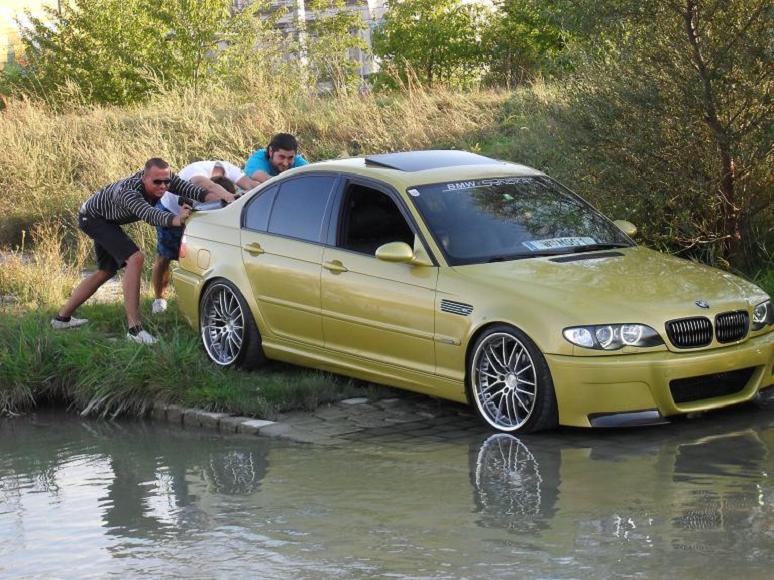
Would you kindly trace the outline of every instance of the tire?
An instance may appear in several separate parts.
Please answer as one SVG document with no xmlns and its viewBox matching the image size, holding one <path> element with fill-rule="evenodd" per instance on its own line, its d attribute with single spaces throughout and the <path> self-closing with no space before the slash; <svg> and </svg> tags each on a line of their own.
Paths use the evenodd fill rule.
<svg viewBox="0 0 774 580">
<path fill-rule="evenodd" d="M 234 367 L 251 370 L 264 364 L 266 359 L 262 349 L 260 335 L 251 312 L 239 290 L 231 282 L 221 279 L 213 282 L 207 287 L 201 299 L 199 323 L 202 341 L 206 352 L 210 360 L 219 366 Z"/>
<path fill-rule="evenodd" d="M 469 359 L 468 380 L 469 394 L 472 404 L 483 421 L 498 431 L 509 433 L 525 433 L 555 428 L 558 422 L 556 400 L 552 379 L 545 358 L 529 337 L 519 330 L 509 325 L 500 324 L 488 328 L 475 342 Z"/>
</svg>

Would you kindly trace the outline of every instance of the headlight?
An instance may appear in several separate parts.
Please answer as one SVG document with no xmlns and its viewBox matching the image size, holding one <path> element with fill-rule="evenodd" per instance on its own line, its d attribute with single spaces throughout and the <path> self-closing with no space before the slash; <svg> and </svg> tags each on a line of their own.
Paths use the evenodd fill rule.
<svg viewBox="0 0 774 580">
<path fill-rule="evenodd" d="M 566 328 L 563 332 L 564 338 L 576 346 L 600 350 L 617 350 L 625 346 L 650 347 L 663 344 L 663 340 L 655 330 L 647 325 L 637 324 L 611 324 Z"/>
<path fill-rule="evenodd" d="M 770 299 L 755 306 L 753 310 L 752 330 L 759 330 L 765 326 L 768 325 L 774 324 L 774 308 Z"/>
</svg>

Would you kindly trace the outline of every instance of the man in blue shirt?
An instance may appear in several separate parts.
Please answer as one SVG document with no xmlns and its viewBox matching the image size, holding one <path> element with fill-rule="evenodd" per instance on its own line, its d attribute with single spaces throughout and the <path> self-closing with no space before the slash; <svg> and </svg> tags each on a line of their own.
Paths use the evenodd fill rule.
<svg viewBox="0 0 774 580">
<path fill-rule="evenodd" d="M 244 170 L 244 174 L 254 181 L 263 182 L 272 177 L 291 168 L 298 167 L 308 164 L 308 161 L 298 154 L 298 141 L 293 135 L 286 133 L 279 133 L 273 136 L 267 148 L 260 149 L 251 155 L 247 161 Z"/>
</svg>

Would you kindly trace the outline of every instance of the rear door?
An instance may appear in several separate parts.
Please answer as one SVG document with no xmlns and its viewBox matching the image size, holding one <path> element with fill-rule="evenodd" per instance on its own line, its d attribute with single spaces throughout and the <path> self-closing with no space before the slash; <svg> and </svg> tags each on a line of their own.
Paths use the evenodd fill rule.
<svg viewBox="0 0 774 580">
<path fill-rule="evenodd" d="M 320 301 L 321 260 L 323 256 L 322 235 L 327 228 L 332 192 L 338 176 L 330 174 L 305 174 L 284 181 L 262 192 L 248 204 L 244 212 L 241 241 L 243 262 L 264 323 L 273 334 L 286 339 L 322 346 L 323 342 Z"/>
</svg>

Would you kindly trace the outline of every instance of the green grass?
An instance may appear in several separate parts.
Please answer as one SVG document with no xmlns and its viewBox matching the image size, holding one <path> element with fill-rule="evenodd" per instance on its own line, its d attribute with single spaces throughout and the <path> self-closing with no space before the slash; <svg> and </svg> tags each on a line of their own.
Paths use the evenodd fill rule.
<svg viewBox="0 0 774 580">
<path fill-rule="evenodd" d="M 275 363 L 253 373 L 215 367 L 205 356 L 198 337 L 178 316 L 173 302 L 163 318 L 148 321 L 147 328 L 162 339 L 152 347 L 137 345 L 126 340 L 123 308 L 121 303 L 85 305 L 79 311 L 79 315 L 89 318 L 89 324 L 78 329 L 55 331 L 49 325 L 51 312 L 17 311 L 10 317 L 7 307 L 0 323 L 0 413 L 10 414 L 23 412 L 47 400 L 64 401 L 83 414 L 110 418 L 121 414 L 142 415 L 157 401 L 216 411 L 222 411 L 271 419 L 281 412 L 295 409 L 310 410 L 322 404 L 353 396 L 373 396 L 387 391 L 375 386 L 331 374 Z M 142 309 L 149 312 L 147 300 Z"/>
</svg>

